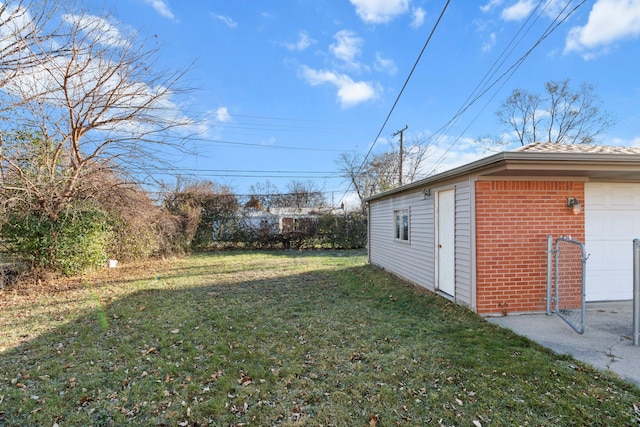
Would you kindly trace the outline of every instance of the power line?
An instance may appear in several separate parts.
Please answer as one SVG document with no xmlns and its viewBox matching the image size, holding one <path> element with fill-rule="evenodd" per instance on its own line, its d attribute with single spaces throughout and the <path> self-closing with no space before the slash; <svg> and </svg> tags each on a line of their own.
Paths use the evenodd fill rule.
<svg viewBox="0 0 640 427">
<path fill-rule="evenodd" d="M 336 171 L 319 171 L 297 170 L 288 170 L 284 171 L 280 170 L 254 170 L 232 169 L 211 169 L 189 168 L 180 168 L 181 171 L 209 172 L 220 173 L 264 173 L 287 174 L 303 173 L 308 174 L 331 174 Z"/>
<path fill-rule="evenodd" d="M 449 130 L 457 121 L 485 92 L 483 91 L 489 83 L 489 79 L 494 77 L 500 68 L 523 39 L 538 19 L 540 15 L 536 13 L 544 0 L 541 0 L 530 13 L 518 30 L 484 75 L 464 102 L 450 120 L 433 133 L 436 134 L 443 133 Z M 535 15 L 535 18 L 529 27 L 514 45 L 518 37 L 525 29 Z M 548 3 L 544 6 L 547 7 Z"/>
<path fill-rule="evenodd" d="M 476 102 L 497 84 L 504 79 L 504 80 L 498 89 L 460 134 L 453 141 L 442 154 L 427 176 L 431 175 L 442 162 L 447 154 L 486 108 L 492 99 L 496 96 L 499 91 L 513 75 L 535 49 L 587 1 L 582 0 L 579 4 L 563 16 L 562 16 L 573 1 L 569 0 L 534 44 L 516 61 L 505 71 L 491 83 L 485 85 L 485 88 L 472 99 L 471 94 L 465 103 L 451 119 L 436 132 L 440 132 L 451 127 L 468 108 Z M 549 5 L 548 0 L 541 0 L 538 5 L 531 13 L 534 14 L 543 2 L 547 1 L 542 11 L 546 10 Z M 433 139 L 436 133 L 428 139 Z M 481 85 L 479 84 L 474 91 Z"/>
<path fill-rule="evenodd" d="M 271 131 L 275 130 L 289 132 L 307 132 L 311 131 L 318 132 L 331 132 L 334 131 L 326 127 L 313 126 L 315 127 L 301 126 L 280 125 L 272 124 L 263 124 L 257 123 L 237 122 L 212 121 L 213 124 L 225 129 L 256 130 L 260 130 Z"/>
<path fill-rule="evenodd" d="M 273 145 L 266 145 L 262 144 L 241 142 L 202 138 L 188 138 L 187 140 L 191 142 L 202 142 L 213 143 L 255 148 L 272 149 L 292 150 L 305 151 L 332 152 L 341 152 L 345 150 L 331 149 L 318 148 L 302 147 L 291 146 Z"/>
<path fill-rule="evenodd" d="M 206 177 L 216 177 L 239 178 L 276 178 L 299 179 L 344 179 L 346 176 L 336 175 L 325 176 L 309 175 L 284 175 L 250 174 L 228 173 L 229 174 L 221 173 L 203 173 L 192 172 L 184 175 Z M 170 175 L 172 176 L 176 174 L 169 172 L 157 172 L 156 175 Z"/>
<path fill-rule="evenodd" d="M 258 193 L 260 192 L 252 193 L 240 193 L 230 192 L 229 194 L 239 198 L 248 198 L 252 196 L 272 196 L 274 197 L 289 196 L 297 193 L 294 192 L 282 192 L 278 191 L 273 193 Z M 342 193 L 344 190 L 320 190 L 318 191 L 311 191 L 310 193 L 322 194 L 326 197 L 331 196 L 337 193 Z M 172 190 L 150 190 L 146 192 L 150 193 L 148 194 L 163 195 Z M 356 193 L 356 190 L 350 190 L 346 193 Z M 219 196 L 227 196 L 228 194 L 219 194 Z"/>
<path fill-rule="evenodd" d="M 432 29 L 419 54 L 403 85 L 394 102 L 381 127 L 357 171 L 355 175 L 359 175 L 373 149 L 384 129 L 401 97 L 421 58 L 432 38 L 443 16 L 449 5 L 450 0 L 447 0 L 439 16 Z M 350 183 L 347 191 L 351 188 L 352 183 Z"/>
<path fill-rule="evenodd" d="M 233 118 L 239 117 L 240 118 L 247 118 L 264 120 L 285 121 L 295 122 L 318 123 L 318 124 L 325 123 L 336 123 L 332 121 L 313 119 L 306 119 L 290 118 L 269 116 L 255 115 L 231 114 L 226 114 L 224 115 Z M 216 120 L 222 123 L 226 123 L 228 121 L 222 120 Z"/>
<path fill-rule="evenodd" d="M 164 176 L 173 176 L 180 175 L 198 177 L 216 177 L 239 178 L 264 178 L 309 179 L 344 179 L 346 176 L 331 172 L 325 172 L 331 175 L 317 175 L 321 172 L 315 172 L 297 171 L 293 172 L 281 171 L 240 171 L 217 171 L 179 168 L 181 169 L 175 170 L 156 171 L 153 175 Z"/>
</svg>

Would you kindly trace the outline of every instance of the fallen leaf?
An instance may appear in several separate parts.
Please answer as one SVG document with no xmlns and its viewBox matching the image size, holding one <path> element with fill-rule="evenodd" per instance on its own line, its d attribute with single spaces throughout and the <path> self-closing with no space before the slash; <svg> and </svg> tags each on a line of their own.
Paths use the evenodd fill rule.
<svg viewBox="0 0 640 427">
<path fill-rule="evenodd" d="M 180 329 L 175 329 L 170 332 L 173 334 L 178 334 L 180 331 Z"/>
<path fill-rule="evenodd" d="M 243 386 L 247 386 L 253 382 L 251 378 L 249 376 L 242 373 L 241 373 L 240 377 L 237 381 L 239 385 L 240 384 Z"/>
<path fill-rule="evenodd" d="M 479 422 L 481 421 L 475 420 L 474 419 L 473 423 L 475 427 L 482 427 L 482 424 Z"/>
</svg>

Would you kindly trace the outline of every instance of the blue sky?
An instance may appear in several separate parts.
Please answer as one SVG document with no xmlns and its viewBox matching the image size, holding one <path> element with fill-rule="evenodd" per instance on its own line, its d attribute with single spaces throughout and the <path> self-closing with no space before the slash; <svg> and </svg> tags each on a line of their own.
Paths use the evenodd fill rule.
<svg viewBox="0 0 640 427">
<path fill-rule="evenodd" d="M 269 181 L 284 191 L 291 180 L 312 181 L 338 204 L 349 184 L 338 176 L 336 160 L 341 152 L 356 151 L 361 153 L 385 151 L 394 132 L 407 126 L 405 141 L 421 135 L 430 137 L 433 147 L 426 169 L 430 172 L 441 171 L 487 154 L 471 141 L 484 135 L 499 135 L 503 130 L 494 112 L 515 87 L 542 93 L 546 81 L 570 78 L 574 86 L 584 82 L 596 85 L 596 92 L 603 100 L 602 108 L 614 114 L 617 123 L 602 136 L 603 145 L 640 145 L 640 81 L 637 70 L 640 59 L 640 0 L 594 0 L 585 2 L 562 0 L 508 0 L 454 1 L 449 4 L 434 32 L 435 23 L 445 7 L 446 0 L 288 0 L 234 1 L 123 0 L 106 3 L 116 24 L 136 31 L 160 47 L 160 67 L 191 67 L 184 84 L 195 89 L 189 93 L 187 114 L 206 120 L 200 136 L 192 143 L 197 155 L 183 157 L 175 162 L 185 175 L 229 185 L 238 194 L 247 194 L 249 185 Z M 433 34 L 391 115 L 391 110 L 432 30 Z M 558 17 L 566 20 L 541 42 L 541 37 Z M 468 106 L 456 121 L 450 122 L 462 106 Z M 478 88 L 483 88 L 476 102 L 469 105 L 465 102 L 479 94 Z"/>
</svg>

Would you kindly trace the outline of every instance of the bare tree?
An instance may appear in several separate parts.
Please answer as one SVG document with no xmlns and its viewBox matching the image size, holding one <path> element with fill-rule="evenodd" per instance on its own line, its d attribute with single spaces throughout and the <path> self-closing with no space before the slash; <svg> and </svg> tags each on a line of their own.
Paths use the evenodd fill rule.
<svg viewBox="0 0 640 427">
<path fill-rule="evenodd" d="M 3 2 L 0 6 L 0 88 L 26 68 L 35 67 L 43 56 L 61 53 L 62 47 L 55 43 L 55 33 L 45 32 L 44 29 L 51 26 L 59 7 L 58 0 L 15 0 Z M 6 105 L 0 108 L 5 109 Z"/>
<path fill-rule="evenodd" d="M 281 207 L 290 207 L 298 209 L 305 208 L 319 208 L 327 205 L 323 192 L 311 181 L 301 181 L 293 180 L 287 184 L 287 192 L 278 196 L 277 205 Z"/>
<path fill-rule="evenodd" d="M 569 78 L 562 81 L 550 81 L 545 84 L 545 94 L 541 95 L 522 89 L 515 89 L 508 98 L 504 100 L 496 114 L 500 123 L 504 124 L 507 135 L 513 135 L 520 146 L 536 142 L 543 142 L 573 144 L 590 144 L 595 142 L 599 136 L 614 123 L 611 114 L 602 110 L 600 97 L 595 93 L 595 85 L 583 83 L 576 89 L 571 89 Z M 511 137 L 493 138 L 488 137 L 480 140 L 489 146 L 503 146 L 512 144 Z"/>
<path fill-rule="evenodd" d="M 409 143 L 403 151 L 403 176 L 402 183 L 411 183 L 425 176 L 423 169 L 425 160 L 428 158 L 432 151 L 432 147 L 430 143 L 430 138 L 426 135 L 422 133 L 410 135 Z"/>
<path fill-rule="evenodd" d="M 250 197 L 254 200 L 258 201 L 264 209 L 268 209 L 273 206 L 275 201 L 279 194 L 279 188 L 268 180 L 263 183 L 252 184 L 249 188 Z"/>
<path fill-rule="evenodd" d="M 171 213 L 177 221 L 181 235 L 179 241 L 182 250 L 189 250 L 193 246 L 206 247 L 212 243 L 212 233 L 214 229 L 214 224 L 225 224 L 235 219 L 239 206 L 238 200 L 230 188 L 210 181 L 184 181 L 179 176 L 173 189 L 164 192 L 163 205 L 167 211 Z"/>
<path fill-rule="evenodd" d="M 355 153 L 342 153 L 336 163 L 340 171 L 350 182 L 362 202 L 371 195 L 393 189 L 399 185 L 400 165 L 399 145 L 391 144 L 390 149 L 384 152 L 375 154 L 366 160 L 361 156 Z M 407 185 L 425 176 L 423 170 L 425 161 L 431 152 L 431 147 L 429 138 L 423 134 L 412 135 L 409 143 L 404 146 L 402 153 L 402 182 Z"/>
<path fill-rule="evenodd" d="M 1 88 L 0 92 L 2 147 L 0 154 L 0 176 L 5 206 L 20 203 L 55 222 L 66 206 L 87 197 L 87 183 L 94 169 L 90 165 L 110 163 L 132 171 L 160 164 L 160 146 L 178 145 L 192 121 L 181 114 L 173 99 L 178 91 L 178 83 L 185 72 L 154 72 L 158 51 L 149 47 L 134 33 L 123 33 L 106 15 L 98 16 L 84 12 L 58 14 L 60 25 L 33 25 L 28 22 L 20 26 L 4 24 L 6 43 L 24 44 L 27 60 L 18 61 L 15 68 L 2 68 L 0 76 Z M 47 15 L 46 2 L 25 5 L 18 1 L 18 6 L 27 7 L 20 19 L 27 20 L 33 16 L 44 16 L 52 21 L 54 17 Z M 7 10 L 22 10 L 6 2 Z M 26 38 L 24 27 L 32 31 Z"/>
<path fill-rule="evenodd" d="M 375 186 L 374 178 L 367 174 L 366 173 L 364 162 L 364 157 L 355 152 L 342 152 L 336 162 L 336 163 L 340 172 L 349 182 L 356 192 L 361 202 L 371 194 L 371 189 Z"/>
<path fill-rule="evenodd" d="M 276 185 L 267 180 L 266 182 L 253 184 L 249 188 L 250 195 L 252 203 L 259 202 L 264 209 L 288 207 L 286 208 L 306 208 L 323 207 L 327 205 L 327 202 L 323 192 L 312 181 L 300 181 L 294 180 L 288 183 L 286 191 L 279 190 Z"/>
</svg>

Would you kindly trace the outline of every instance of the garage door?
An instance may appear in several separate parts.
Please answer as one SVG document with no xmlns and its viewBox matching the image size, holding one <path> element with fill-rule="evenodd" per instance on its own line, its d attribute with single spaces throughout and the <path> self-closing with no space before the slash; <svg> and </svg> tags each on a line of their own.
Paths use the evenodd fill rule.
<svg viewBox="0 0 640 427">
<path fill-rule="evenodd" d="M 606 183 L 586 183 L 585 188 L 585 226 L 586 250 L 590 256 L 587 262 L 586 293 L 586 301 L 622 300 L 633 299 L 633 238 L 640 238 L 640 184 Z"/>
</svg>

